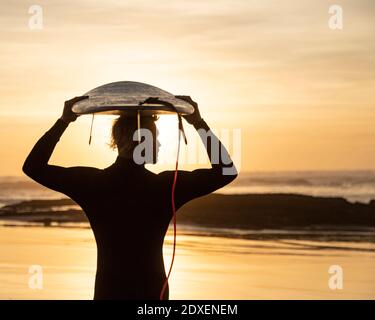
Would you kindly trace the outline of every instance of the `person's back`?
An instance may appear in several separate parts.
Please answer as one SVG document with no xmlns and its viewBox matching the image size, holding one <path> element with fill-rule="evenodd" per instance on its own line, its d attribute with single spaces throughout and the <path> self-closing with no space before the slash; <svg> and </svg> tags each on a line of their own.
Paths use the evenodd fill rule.
<svg viewBox="0 0 375 320">
<path fill-rule="evenodd" d="M 75 200 L 85 212 L 89 220 L 96 239 L 98 250 L 98 257 L 95 298 L 128 298 L 157 299 L 166 277 L 162 257 L 162 250 L 164 237 L 171 219 L 170 182 L 136 164 L 130 159 L 118 157 L 113 165 L 92 175 L 87 194 L 81 195 L 81 199 Z"/>
<path fill-rule="evenodd" d="M 174 171 L 165 171 L 159 174 L 154 174 L 135 161 L 130 151 L 134 150 L 135 145 L 128 140 L 128 144 L 120 143 L 124 136 L 124 130 L 129 131 L 129 119 L 118 119 L 117 124 L 113 127 L 112 136 L 119 150 L 119 154 L 113 164 L 104 169 L 88 167 L 75 167 L 65 168 L 47 164 L 57 142 L 69 122 L 62 117 L 55 124 L 36 144 L 24 163 L 23 170 L 26 174 L 43 185 L 65 194 L 74 200 L 83 210 L 87 216 L 95 236 L 98 250 L 94 299 L 158 299 L 166 277 L 162 251 L 164 238 L 173 215 L 171 196 Z M 212 169 L 198 169 L 191 172 L 179 170 L 175 193 L 176 210 L 190 200 L 210 193 L 231 182 L 237 175 L 232 162 L 225 164 L 221 161 L 212 164 Z M 201 118 L 196 104 L 192 104 L 196 107 L 196 118 L 185 118 L 197 128 L 208 130 L 208 126 Z M 156 162 L 158 144 L 156 131 L 153 125 L 154 119 L 146 125 L 147 120 L 143 127 L 149 127 L 153 134 L 154 157 L 152 162 Z M 233 175 L 224 175 L 222 171 L 225 166 L 234 169 Z M 168 285 L 163 299 L 169 299 Z M 208 153 L 211 161 L 210 147 Z M 225 148 L 219 143 L 225 152 Z M 128 124 L 125 129 L 124 123 Z"/>
</svg>

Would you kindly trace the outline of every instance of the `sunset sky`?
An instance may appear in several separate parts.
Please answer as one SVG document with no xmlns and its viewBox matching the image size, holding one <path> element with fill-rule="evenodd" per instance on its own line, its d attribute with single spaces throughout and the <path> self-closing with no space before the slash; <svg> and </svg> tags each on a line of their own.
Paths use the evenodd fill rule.
<svg viewBox="0 0 375 320">
<path fill-rule="evenodd" d="M 176 94 L 190 95 L 198 102 L 202 115 L 213 129 L 241 129 L 242 135 L 241 171 L 375 169 L 375 2 L 371 0 L 346 1 L 268 0 L 261 1 L 239 0 L 192 1 L 110 0 L 98 2 L 86 0 L 38 1 L 43 10 L 43 30 L 30 30 L 28 9 L 34 1 L 2 0 L 0 4 L 0 175 L 20 175 L 23 161 L 39 137 L 50 128 L 61 114 L 64 101 L 106 83 L 125 80 L 145 82 Z M 90 116 L 82 116 L 68 128 L 58 145 L 50 163 L 67 166 L 82 165 L 101 167 L 109 166 L 117 154 L 105 145 L 110 123 L 108 118 L 95 119 L 93 143 L 88 147 Z M 329 7 L 334 3 L 343 7 L 343 30 L 333 30 L 328 27 Z M 160 122 L 161 140 L 164 156 L 172 146 L 168 139 L 176 121 L 170 117 Z M 196 138 L 196 134 L 189 129 L 190 142 Z M 173 164 L 165 167 L 173 169 Z"/>
</svg>

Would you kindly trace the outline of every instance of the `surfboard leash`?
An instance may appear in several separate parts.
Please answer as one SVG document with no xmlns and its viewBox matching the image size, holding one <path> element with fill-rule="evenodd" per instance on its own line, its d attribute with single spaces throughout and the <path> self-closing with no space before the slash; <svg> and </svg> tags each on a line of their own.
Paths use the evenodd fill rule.
<svg viewBox="0 0 375 320">
<path fill-rule="evenodd" d="M 173 265 L 175 256 L 176 246 L 176 218 L 175 195 L 175 190 L 177 181 L 178 171 L 179 156 L 180 150 L 181 134 L 182 132 L 184 139 L 186 145 L 187 141 L 186 135 L 184 130 L 181 116 L 178 112 L 176 107 L 172 104 L 168 102 L 161 100 L 156 97 L 151 97 L 140 103 L 140 105 L 147 103 L 159 103 L 165 106 L 171 107 L 173 111 L 175 111 L 177 115 L 178 119 L 178 142 L 175 169 L 172 187 L 171 195 L 171 199 L 173 215 L 174 236 L 173 239 L 173 247 L 172 258 L 170 266 L 167 277 L 163 285 L 160 295 L 159 300 L 163 300 L 164 293 L 166 289 Z"/>
<path fill-rule="evenodd" d="M 171 199 L 173 215 L 174 236 L 173 239 L 173 247 L 172 258 L 170 266 L 167 277 L 163 285 L 160 295 L 159 300 L 164 300 L 163 296 L 166 289 L 173 265 L 175 256 L 176 246 L 176 217 L 175 196 L 175 191 L 178 173 L 178 164 L 180 145 L 180 132 L 179 130 L 178 136 L 178 140 L 177 155 L 175 167 L 174 177 L 172 186 Z"/>
</svg>

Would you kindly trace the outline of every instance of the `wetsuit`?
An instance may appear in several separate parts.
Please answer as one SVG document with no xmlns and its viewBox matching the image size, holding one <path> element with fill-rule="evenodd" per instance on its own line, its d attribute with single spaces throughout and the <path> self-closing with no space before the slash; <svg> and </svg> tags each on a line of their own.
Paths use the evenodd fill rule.
<svg viewBox="0 0 375 320">
<path fill-rule="evenodd" d="M 87 216 L 94 234 L 97 246 L 97 267 L 94 299 L 158 299 L 166 277 L 164 266 L 162 250 L 164 238 L 173 215 L 171 201 L 171 192 L 174 170 L 154 174 L 141 165 L 136 164 L 133 160 L 118 156 L 113 164 L 103 169 L 82 166 L 64 167 L 48 164 L 52 152 L 68 124 L 59 119 L 37 142 L 25 161 L 22 169 L 26 175 L 44 186 L 64 194 L 76 202 L 83 210 Z M 213 164 L 211 169 L 198 169 L 190 172 L 180 170 L 178 174 L 175 196 L 176 210 L 192 199 L 208 194 L 224 186 L 233 180 L 237 175 L 222 175 L 223 163 Z M 195 128 L 209 129 L 206 122 L 202 121 Z M 169 287 L 165 291 L 164 300 L 169 298 Z"/>
</svg>

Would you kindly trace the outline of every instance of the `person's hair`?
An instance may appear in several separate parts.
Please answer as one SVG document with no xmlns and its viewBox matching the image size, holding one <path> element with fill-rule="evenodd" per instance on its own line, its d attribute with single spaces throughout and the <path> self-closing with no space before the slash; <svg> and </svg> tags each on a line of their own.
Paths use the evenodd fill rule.
<svg viewBox="0 0 375 320">
<path fill-rule="evenodd" d="M 124 114 L 120 114 L 120 116 L 114 120 L 112 127 L 111 134 L 111 139 L 109 144 L 110 148 L 115 149 L 122 149 L 125 153 L 132 152 L 134 148 L 138 142 L 133 140 L 134 133 L 138 128 L 137 119 L 137 115 Z M 140 128 L 152 130 L 154 123 L 158 120 L 158 116 L 154 115 L 143 116 L 143 114 L 140 118 Z"/>
</svg>

